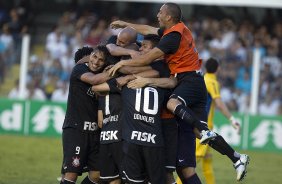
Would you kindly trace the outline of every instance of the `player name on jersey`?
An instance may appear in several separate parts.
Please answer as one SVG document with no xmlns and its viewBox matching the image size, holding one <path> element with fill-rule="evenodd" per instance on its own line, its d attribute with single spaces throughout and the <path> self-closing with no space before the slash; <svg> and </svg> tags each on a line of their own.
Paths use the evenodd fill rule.
<svg viewBox="0 0 282 184">
<path fill-rule="evenodd" d="M 156 134 L 147 133 L 147 132 L 132 131 L 131 138 L 132 140 L 136 140 L 144 142 L 150 142 L 155 144 L 156 143 L 155 140 Z"/>
<path fill-rule="evenodd" d="M 104 125 L 108 123 L 109 122 L 118 122 L 119 116 L 117 115 L 112 115 L 114 116 L 110 116 L 103 119 L 103 123 Z"/>
<path fill-rule="evenodd" d="M 154 123 L 154 117 L 152 117 L 148 116 L 135 113 L 134 114 L 134 119 L 139 120 L 140 120 L 150 123 Z"/>
</svg>

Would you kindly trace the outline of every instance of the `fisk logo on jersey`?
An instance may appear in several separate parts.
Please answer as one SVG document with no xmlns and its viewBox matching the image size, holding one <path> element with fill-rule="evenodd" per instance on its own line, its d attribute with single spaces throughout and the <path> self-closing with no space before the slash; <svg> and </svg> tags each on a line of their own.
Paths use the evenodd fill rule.
<svg viewBox="0 0 282 184">
<path fill-rule="evenodd" d="M 156 134 L 147 133 L 147 132 L 132 131 L 131 139 L 134 140 L 134 139 L 137 140 L 144 142 L 151 142 L 155 144 L 155 140 Z"/>
<path fill-rule="evenodd" d="M 100 136 L 100 140 L 118 140 L 117 133 L 119 132 L 116 130 L 114 131 L 102 131 Z"/>
<path fill-rule="evenodd" d="M 98 129 L 98 126 L 96 122 L 91 122 L 85 121 L 84 124 L 84 130 L 94 131 Z"/>
</svg>

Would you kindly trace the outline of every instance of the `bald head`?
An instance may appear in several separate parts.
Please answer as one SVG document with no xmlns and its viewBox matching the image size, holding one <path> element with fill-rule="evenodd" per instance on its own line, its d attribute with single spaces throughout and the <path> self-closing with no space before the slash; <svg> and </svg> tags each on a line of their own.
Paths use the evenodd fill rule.
<svg viewBox="0 0 282 184">
<path fill-rule="evenodd" d="M 129 45 L 130 44 L 135 43 L 135 42 L 137 38 L 137 34 L 136 30 L 130 27 L 127 27 L 125 28 L 119 33 L 117 37 L 117 41 L 116 43 L 118 46 L 125 47 Z"/>
</svg>

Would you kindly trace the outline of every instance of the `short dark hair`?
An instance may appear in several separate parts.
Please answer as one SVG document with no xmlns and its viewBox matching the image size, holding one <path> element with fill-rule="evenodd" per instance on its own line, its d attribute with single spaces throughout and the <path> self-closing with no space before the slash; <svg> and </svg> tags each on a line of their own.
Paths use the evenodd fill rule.
<svg viewBox="0 0 282 184">
<path fill-rule="evenodd" d="M 166 7 L 167 5 L 168 14 L 171 16 L 175 23 L 177 23 L 181 21 L 182 17 L 182 11 L 180 7 L 175 3 L 165 3 Z"/>
<path fill-rule="evenodd" d="M 110 53 L 107 48 L 106 45 L 98 45 L 98 46 L 94 48 L 92 52 L 94 52 L 98 50 L 98 51 L 103 53 L 105 62 L 105 65 L 109 64 L 108 63 L 108 59 L 110 55 Z"/>
<path fill-rule="evenodd" d="M 206 62 L 205 66 L 207 73 L 215 73 L 217 71 L 219 64 L 218 60 L 214 58 L 209 58 Z"/>
<path fill-rule="evenodd" d="M 75 53 L 74 60 L 76 64 L 80 59 L 81 59 L 86 56 L 90 55 L 93 51 L 93 48 L 91 47 L 85 46 L 83 47 L 78 49 Z"/>
<path fill-rule="evenodd" d="M 160 36 L 152 34 L 149 34 L 144 36 L 144 40 L 147 40 L 151 42 L 152 43 L 152 47 L 154 47 L 158 44 L 160 40 Z"/>
</svg>

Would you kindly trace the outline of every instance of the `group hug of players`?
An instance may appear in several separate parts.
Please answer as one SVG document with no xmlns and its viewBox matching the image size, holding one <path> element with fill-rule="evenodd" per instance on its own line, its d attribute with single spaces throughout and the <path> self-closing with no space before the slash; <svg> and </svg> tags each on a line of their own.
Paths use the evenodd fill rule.
<svg viewBox="0 0 282 184">
<path fill-rule="evenodd" d="M 176 171 L 182 183 L 187 184 L 200 184 L 201 182 L 195 171 L 196 163 L 196 136 L 201 144 L 208 145 L 220 153 L 229 157 L 233 164 L 237 173 L 237 180 L 241 181 L 246 174 L 246 167 L 250 161 L 248 155 L 238 153 L 231 148 L 222 137 L 208 128 L 207 123 L 207 89 L 202 75 L 200 71 L 202 62 L 199 58 L 190 30 L 181 21 L 181 10 L 176 3 L 166 3 L 161 7 L 157 16 L 161 28 L 144 25 L 133 24 L 122 21 L 115 21 L 110 25 L 114 28 L 123 28 L 117 36 L 112 36 L 107 45 L 100 45 L 95 48 L 85 47 L 78 50 L 75 55 L 76 64 L 71 73 L 66 115 L 63 126 L 63 134 L 62 139 L 63 145 L 62 184 L 75 183 L 78 176 L 85 172 L 89 172 L 81 184 L 102 183 L 118 184 L 123 183 L 138 183 L 169 184 L 176 183 L 172 172 Z M 141 43 L 136 43 L 137 33 L 145 36 Z"/>
</svg>

